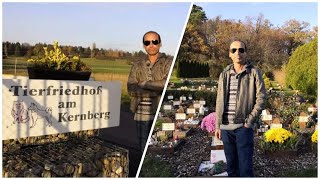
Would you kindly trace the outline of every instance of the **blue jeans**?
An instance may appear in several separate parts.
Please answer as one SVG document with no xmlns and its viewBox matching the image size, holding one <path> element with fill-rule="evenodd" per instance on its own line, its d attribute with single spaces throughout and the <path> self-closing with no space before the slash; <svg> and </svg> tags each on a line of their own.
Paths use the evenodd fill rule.
<svg viewBox="0 0 320 180">
<path fill-rule="evenodd" d="M 253 177 L 253 154 L 254 144 L 253 140 L 254 136 L 253 129 L 249 128 L 242 127 L 234 130 L 221 130 L 222 139 L 224 146 L 224 150 L 227 162 L 227 172 L 229 177 Z"/>
<path fill-rule="evenodd" d="M 136 121 L 136 127 L 138 139 L 139 141 L 140 151 L 143 152 L 145 147 L 146 143 L 147 142 L 151 127 L 152 127 L 153 121 L 153 120 L 149 121 Z"/>
</svg>

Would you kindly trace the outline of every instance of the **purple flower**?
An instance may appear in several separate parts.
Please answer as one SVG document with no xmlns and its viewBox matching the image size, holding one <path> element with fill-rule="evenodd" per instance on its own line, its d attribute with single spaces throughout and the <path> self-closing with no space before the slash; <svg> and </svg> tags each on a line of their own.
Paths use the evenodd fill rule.
<svg viewBox="0 0 320 180">
<path fill-rule="evenodd" d="M 206 130 L 211 133 L 211 132 L 215 132 L 215 128 L 216 116 L 215 112 L 213 112 L 211 113 L 205 117 L 203 119 L 201 125 L 201 129 Z"/>
</svg>

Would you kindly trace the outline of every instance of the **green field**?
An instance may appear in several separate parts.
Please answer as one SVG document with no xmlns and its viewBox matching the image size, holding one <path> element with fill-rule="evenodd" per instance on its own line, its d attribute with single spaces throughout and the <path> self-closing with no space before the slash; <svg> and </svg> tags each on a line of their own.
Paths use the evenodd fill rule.
<svg viewBox="0 0 320 180">
<path fill-rule="evenodd" d="M 130 100 L 127 90 L 127 86 L 126 86 L 129 73 L 131 65 L 129 65 L 125 59 L 121 60 L 100 60 L 92 58 L 82 58 L 81 60 L 85 62 L 92 70 L 91 78 L 93 78 L 97 81 L 107 81 L 114 80 L 121 81 L 122 85 L 122 92 L 121 99 L 122 105 L 129 106 Z M 27 76 L 27 59 L 22 57 L 10 57 L 2 60 L 3 65 L 3 74 L 12 75 L 23 76 Z"/>
<path fill-rule="evenodd" d="M 129 74 L 130 68 L 131 67 L 128 63 L 126 59 L 116 60 L 100 60 L 93 58 L 82 58 L 81 60 L 87 64 L 92 70 L 93 73 L 104 73 L 125 74 Z M 16 74 L 19 75 L 27 75 L 27 70 L 26 68 L 28 64 L 27 59 L 23 57 L 8 57 L 10 58 L 3 59 L 2 64 L 3 62 L 3 74 L 15 74 L 15 68 L 16 70 Z"/>
</svg>

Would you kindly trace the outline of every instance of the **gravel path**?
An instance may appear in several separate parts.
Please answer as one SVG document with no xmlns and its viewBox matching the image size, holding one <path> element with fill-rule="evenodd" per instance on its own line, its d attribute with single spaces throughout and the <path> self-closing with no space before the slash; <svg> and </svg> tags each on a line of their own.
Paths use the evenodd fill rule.
<svg viewBox="0 0 320 180">
<path fill-rule="evenodd" d="M 208 138 L 206 133 L 199 128 L 197 128 L 188 138 L 186 142 L 180 150 L 171 155 L 163 154 L 165 155 L 156 155 L 161 159 L 171 165 L 173 169 L 175 177 L 190 177 L 197 176 L 196 172 L 200 161 L 203 159 L 210 159 L 210 151 L 205 150 L 205 148 L 209 142 L 209 138 Z M 317 168 L 317 156 L 312 153 L 305 153 L 301 155 L 291 158 L 271 159 L 262 154 L 262 152 L 257 148 L 255 148 L 254 157 L 254 173 L 256 177 L 281 177 L 283 171 L 290 170 L 299 170 L 308 168 L 313 167 Z M 257 137 L 254 141 L 257 142 Z"/>
</svg>

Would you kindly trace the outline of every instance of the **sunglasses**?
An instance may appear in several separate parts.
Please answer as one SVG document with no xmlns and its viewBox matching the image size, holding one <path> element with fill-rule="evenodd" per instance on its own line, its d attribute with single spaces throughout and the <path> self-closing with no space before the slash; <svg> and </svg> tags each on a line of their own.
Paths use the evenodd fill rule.
<svg viewBox="0 0 320 180">
<path fill-rule="evenodd" d="M 230 49 L 230 51 L 233 55 L 237 50 L 241 53 L 244 53 L 245 51 L 245 49 L 243 48 L 237 48 L 239 49 L 235 48 L 231 48 L 233 49 Z"/>
<path fill-rule="evenodd" d="M 154 45 L 158 45 L 159 43 L 159 41 L 157 40 L 153 40 L 151 41 L 145 41 L 142 43 L 146 46 L 148 46 L 152 43 Z"/>
</svg>

